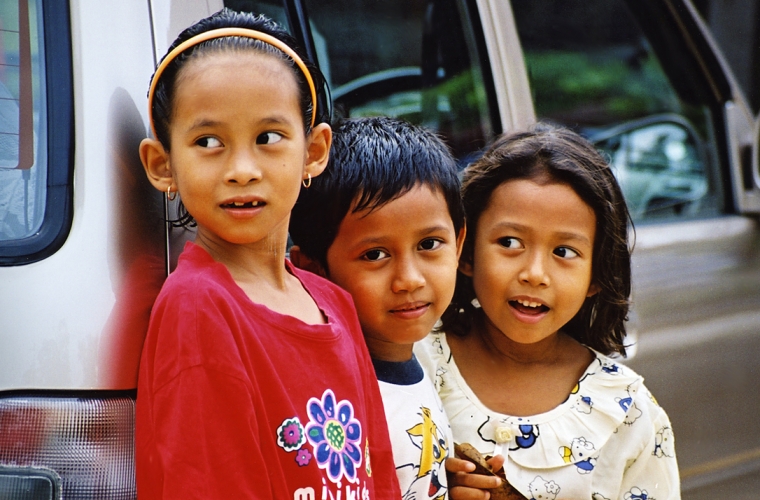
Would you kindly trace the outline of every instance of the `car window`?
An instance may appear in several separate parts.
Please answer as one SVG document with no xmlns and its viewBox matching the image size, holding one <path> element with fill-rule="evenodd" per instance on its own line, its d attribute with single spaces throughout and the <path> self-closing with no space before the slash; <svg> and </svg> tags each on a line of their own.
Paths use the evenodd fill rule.
<svg viewBox="0 0 760 500">
<path fill-rule="evenodd" d="M 63 245 L 71 225 L 73 213 L 73 93 L 71 71 L 71 41 L 68 3 L 51 0 L 7 0 L 0 3 L 0 266 L 24 265 L 38 261 L 51 255 Z"/>
<path fill-rule="evenodd" d="M 558 0 L 538 2 L 531 0 L 513 0 L 512 4 L 531 85 L 538 119 L 563 124 L 577 130 L 592 140 L 608 156 L 620 182 L 635 221 L 672 220 L 699 217 L 719 213 L 722 203 L 718 174 L 717 158 L 710 107 L 685 86 L 675 86 L 668 77 L 676 71 L 665 71 L 657 54 L 622 0 L 594 0 L 572 1 L 572 9 Z"/>
<path fill-rule="evenodd" d="M 44 112 L 45 102 L 44 68 L 41 64 L 41 35 L 38 24 L 38 6 L 35 2 L 17 1 L 0 2 L 0 241 L 17 240 L 29 237 L 38 231 L 42 224 L 45 208 L 46 177 Z"/>
<path fill-rule="evenodd" d="M 330 86 L 335 117 L 354 117 L 380 115 L 395 116 L 433 129 L 443 136 L 463 164 L 493 137 L 498 119 L 491 94 L 484 54 L 476 23 L 477 13 L 470 12 L 463 0 L 385 0 L 381 2 L 357 2 L 350 0 L 305 0 L 304 4 L 318 63 Z M 238 9 L 264 13 L 282 22 L 293 17 L 293 13 L 286 14 L 281 2 L 226 0 L 225 5 Z"/>
</svg>

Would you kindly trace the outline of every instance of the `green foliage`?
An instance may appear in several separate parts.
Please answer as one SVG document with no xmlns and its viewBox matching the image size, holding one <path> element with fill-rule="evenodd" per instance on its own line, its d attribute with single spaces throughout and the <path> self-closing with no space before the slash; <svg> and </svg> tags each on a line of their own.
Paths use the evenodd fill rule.
<svg viewBox="0 0 760 500">
<path fill-rule="evenodd" d="M 652 57 L 637 59 L 627 58 L 611 49 L 604 52 L 539 51 L 526 53 L 525 58 L 533 91 L 538 116 L 573 125 L 580 124 L 593 125 L 615 123 L 660 112 L 679 111 L 678 100 L 656 60 Z"/>
</svg>

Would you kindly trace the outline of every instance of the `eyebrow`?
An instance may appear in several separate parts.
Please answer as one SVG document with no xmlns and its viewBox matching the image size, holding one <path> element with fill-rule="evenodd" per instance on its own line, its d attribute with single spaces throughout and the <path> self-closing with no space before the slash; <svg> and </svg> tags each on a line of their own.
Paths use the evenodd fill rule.
<svg viewBox="0 0 760 500">
<path fill-rule="evenodd" d="M 572 240 L 579 241 L 587 245 L 591 246 L 591 241 L 585 236 L 581 234 L 569 231 L 562 231 L 554 234 L 558 237 L 565 240 Z M 496 224 L 495 228 L 503 228 L 526 232 L 530 230 L 527 226 L 520 224 L 509 222 L 501 222 Z"/>
<path fill-rule="evenodd" d="M 189 126 L 187 130 L 189 132 L 198 129 L 218 126 L 224 123 L 222 121 L 205 118 L 200 118 Z M 273 115 L 259 120 L 259 123 L 265 126 L 276 125 L 292 125 L 284 116 L 278 115 Z"/>
<path fill-rule="evenodd" d="M 430 235 L 439 231 L 446 231 L 450 228 L 444 225 L 434 225 L 425 228 L 417 232 L 417 237 L 424 237 Z M 358 240 L 357 245 L 361 246 L 365 246 L 371 244 L 382 244 L 386 239 L 387 241 L 387 236 L 380 236 L 378 237 L 372 236 Z"/>
</svg>

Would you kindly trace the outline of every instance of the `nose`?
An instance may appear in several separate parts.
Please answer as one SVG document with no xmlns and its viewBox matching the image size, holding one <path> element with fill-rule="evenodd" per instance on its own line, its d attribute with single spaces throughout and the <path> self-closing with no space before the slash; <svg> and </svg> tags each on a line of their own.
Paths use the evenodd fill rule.
<svg viewBox="0 0 760 500">
<path fill-rule="evenodd" d="M 425 278 L 416 259 L 408 257 L 398 258 L 394 271 L 394 275 L 391 287 L 394 294 L 406 292 L 410 293 L 425 286 L 426 282 Z"/>
<path fill-rule="evenodd" d="M 550 284 L 550 280 L 547 270 L 547 258 L 542 252 L 534 251 L 529 254 L 523 268 L 520 272 L 518 277 L 521 282 L 526 283 L 534 287 L 547 286 Z"/>
<path fill-rule="evenodd" d="M 232 152 L 229 157 L 227 167 L 225 174 L 225 181 L 234 184 L 244 185 L 261 179 L 262 173 L 257 159 L 252 152 L 244 149 Z"/>
</svg>

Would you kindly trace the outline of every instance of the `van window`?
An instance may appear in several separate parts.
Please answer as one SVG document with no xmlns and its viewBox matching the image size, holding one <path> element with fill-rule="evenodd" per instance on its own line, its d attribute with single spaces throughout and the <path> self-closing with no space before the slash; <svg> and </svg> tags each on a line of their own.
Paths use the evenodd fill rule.
<svg viewBox="0 0 760 500">
<path fill-rule="evenodd" d="M 513 0 L 512 4 L 532 89 L 538 120 L 557 122 L 575 129 L 593 141 L 608 156 L 622 187 L 634 220 L 639 221 L 684 219 L 717 214 L 722 207 L 712 115 L 709 107 L 687 86 L 676 87 L 667 76 L 678 72 L 677 67 L 666 68 L 622 0 L 595 0 L 573 1 L 570 9 L 564 1 Z"/>
<path fill-rule="evenodd" d="M 477 12 L 470 11 L 466 2 L 459 0 L 388 0 L 372 2 L 304 0 L 302 13 L 308 17 L 309 32 L 318 63 L 330 86 L 334 108 L 334 117 L 353 117 L 383 115 L 398 117 L 435 130 L 444 137 L 463 164 L 474 151 L 481 149 L 493 136 L 498 122 L 490 81 L 486 76 L 489 71 L 477 22 Z M 227 0 L 224 5 L 237 9 L 264 13 L 280 21 L 297 19 L 299 13 L 286 11 L 282 2 Z M 300 2 L 286 2 L 295 8 L 301 7 Z"/>
<path fill-rule="evenodd" d="M 61 245 L 70 222 L 70 161 L 72 157 L 70 60 L 67 2 L 53 2 L 49 0 L 13 0 L 0 2 L 0 265 L 24 264 L 44 258 Z M 58 119 L 51 130 L 54 140 L 48 136 L 48 119 L 51 115 Z M 46 57 L 56 61 L 54 72 L 47 72 Z M 46 49 L 46 39 L 53 43 Z M 48 85 L 54 77 L 56 85 Z"/>
</svg>

